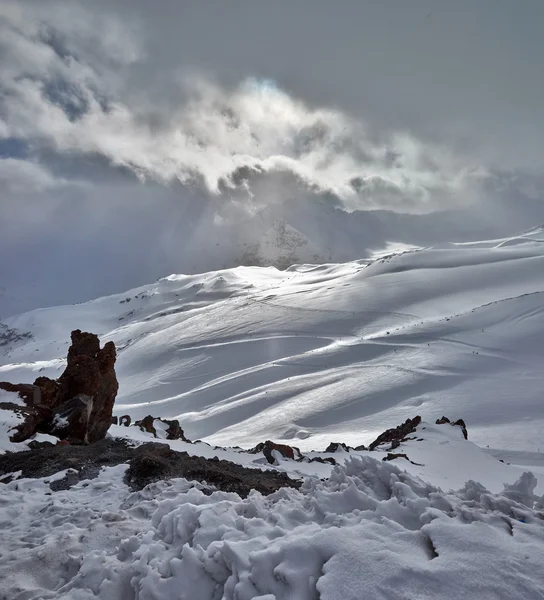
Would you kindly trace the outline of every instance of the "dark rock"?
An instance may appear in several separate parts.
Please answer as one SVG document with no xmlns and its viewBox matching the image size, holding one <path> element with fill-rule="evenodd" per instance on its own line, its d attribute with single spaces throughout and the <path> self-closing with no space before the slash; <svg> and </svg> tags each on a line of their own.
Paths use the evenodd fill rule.
<svg viewBox="0 0 544 600">
<path fill-rule="evenodd" d="M 166 431 L 167 436 L 166 439 L 169 440 L 175 440 L 180 439 L 184 441 L 190 441 L 186 439 L 186 438 L 178 420 L 173 420 L 159 419 L 164 423 L 168 425 L 168 429 Z"/>
<path fill-rule="evenodd" d="M 179 477 L 200 482 L 219 490 L 234 492 L 245 498 L 253 488 L 265 495 L 284 487 L 300 488 L 301 482 L 290 478 L 284 473 L 251 469 L 223 460 L 190 456 L 184 452 L 172 451 L 167 444 L 150 443 L 133 448 L 125 440 L 115 439 L 103 439 L 91 445 L 60 445 L 22 452 L 8 453 L 0 456 L 0 476 L 20 471 L 23 478 L 43 478 L 68 469 L 70 470 L 63 479 L 49 484 L 52 490 L 65 489 L 81 480 L 95 478 L 103 466 L 111 466 L 129 462 L 129 468 L 126 475 L 126 481 L 133 490 L 137 490 L 154 481 Z M 0 484 L 9 483 L 8 478 L 4 478 Z"/>
<path fill-rule="evenodd" d="M 66 369 L 57 381 L 44 377 L 37 378 L 33 385 L 27 384 L 1 384 L 2 389 L 9 391 L 17 391 L 25 403 L 24 421 L 16 427 L 10 439 L 14 442 L 22 442 L 38 432 L 68 437 L 72 443 L 92 443 L 104 438 L 111 424 L 113 406 L 118 389 L 118 384 L 114 368 L 116 353 L 114 343 L 108 342 L 101 350 L 98 338 L 95 334 L 74 330 L 71 335 L 72 344 L 69 349 Z M 65 420 L 69 424 L 65 428 Z"/>
<path fill-rule="evenodd" d="M 119 421 L 119 425 L 123 426 L 128 427 L 131 425 L 131 419 L 130 415 L 124 415 L 120 417 Z"/>
<path fill-rule="evenodd" d="M 156 439 L 157 435 L 156 430 L 154 426 L 154 416 L 148 415 L 141 420 L 135 421 L 134 425 L 139 427 L 143 431 L 152 434 Z"/>
<path fill-rule="evenodd" d="M 19 397 L 23 400 L 26 406 L 31 406 L 38 403 L 40 394 L 40 388 L 31 384 L 15 384 L 8 382 L 0 382 L 0 389 L 8 392 L 17 393 Z"/>
<path fill-rule="evenodd" d="M 352 449 L 344 443 L 339 443 L 331 442 L 327 448 L 326 447 L 325 452 L 330 453 L 334 453 L 341 449 L 346 452 L 347 452 Z"/>
<path fill-rule="evenodd" d="M 112 416 L 111 425 L 117 425 L 119 424 L 119 420 L 117 416 Z"/>
<path fill-rule="evenodd" d="M 460 426 L 462 430 L 463 435 L 466 441 L 467 439 L 468 441 L 468 432 L 466 426 L 466 425 L 463 419 L 459 419 L 452 424 L 455 426 Z"/>
<path fill-rule="evenodd" d="M 293 460 L 301 460 L 302 455 L 299 449 L 288 445 L 280 444 L 268 440 L 260 443 L 248 452 L 255 454 L 262 452 L 267 460 L 271 464 L 276 464 L 276 460 L 271 452 L 276 451 L 278 452 L 285 458 Z"/>
<path fill-rule="evenodd" d="M 169 419 L 156 418 L 148 414 L 144 419 L 135 422 L 135 426 L 137 426 L 143 431 L 151 434 L 156 438 L 160 437 L 157 432 L 157 424 L 161 423 L 168 426 L 165 430 L 167 440 L 177 440 L 179 439 L 188 442 L 190 441 L 186 438 L 178 420 L 167 420 Z"/>
<path fill-rule="evenodd" d="M 37 403 L 44 411 L 53 409 L 59 403 L 59 396 L 60 386 L 58 382 L 46 377 L 38 377 L 33 384 L 39 389 L 39 399 Z"/>
<path fill-rule="evenodd" d="M 466 425 L 463 419 L 459 419 L 455 422 L 451 422 L 449 418 L 448 418 L 444 416 L 439 419 L 437 419 L 436 424 L 450 424 L 453 426 L 457 426 L 461 427 L 463 435 L 466 440 L 468 439 L 468 432 L 466 426 Z"/>
<path fill-rule="evenodd" d="M 68 400 L 54 410 L 52 416 L 52 420 L 49 429 L 50 434 L 67 441 L 74 443 L 88 442 L 89 423 L 93 407 L 93 398 L 79 393 L 77 396 Z"/>
<path fill-rule="evenodd" d="M 30 449 L 35 450 L 43 448 L 52 447 L 54 446 L 53 442 L 45 441 L 40 442 L 35 440 L 32 440 L 27 444 Z"/>
<path fill-rule="evenodd" d="M 378 446 L 384 444 L 391 444 L 390 450 L 398 447 L 401 442 L 405 441 L 408 435 L 415 432 L 417 427 L 421 421 L 421 416 L 417 416 L 412 419 L 408 419 L 402 424 L 395 428 L 388 429 L 369 445 L 369 450 L 373 450 Z"/>
<path fill-rule="evenodd" d="M 411 461 L 405 453 L 389 453 L 381 460 L 384 461 L 389 461 L 401 458 L 405 459 L 412 464 L 416 465 L 417 466 L 424 466 L 424 465 Z"/>
<path fill-rule="evenodd" d="M 308 462 L 318 462 L 324 464 L 338 465 L 337 464 L 337 462 L 334 458 L 330 457 L 313 457 L 308 460 Z"/>
<path fill-rule="evenodd" d="M 166 444 L 145 444 L 149 447 L 135 455 L 130 461 L 126 477 L 133 487 L 141 489 L 151 482 L 167 478 L 171 471 L 169 459 L 172 455 L 171 449 Z"/>
</svg>

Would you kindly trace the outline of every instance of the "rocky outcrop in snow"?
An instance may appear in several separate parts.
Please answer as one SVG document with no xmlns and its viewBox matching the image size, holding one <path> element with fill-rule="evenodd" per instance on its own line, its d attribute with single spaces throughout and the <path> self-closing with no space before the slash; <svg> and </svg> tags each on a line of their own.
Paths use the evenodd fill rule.
<svg viewBox="0 0 544 600">
<path fill-rule="evenodd" d="M 16 427 L 10 438 L 12 442 L 23 442 L 38 432 L 50 434 L 74 444 L 92 443 L 104 438 L 111 424 L 113 407 L 118 389 L 118 383 L 114 367 L 116 359 L 116 350 L 113 342 L 108 342 L 101 349 L 99 339 L 95 334 L 74 330 L 71 335 L 72 343 L 68 352 L 66 369 L 57 381 L 44 377 L 37 378 L 33 384 L 14 384 L 7 382 L 0 382 L 0 389 L 10 392 L 17 392 L 24 405 L 16 407 L 17 412 L 23 417 L 23 421 Z"/>
<path fill-rule="evenodd" d="M 236 493 L 246 498 L 252 489 L 266 495 L 285 487 L 300 488 L 301 482 L 290 478 L 287 474 L 273 470 L 250 469 L 226 460 L 215 458 L 209 459 L 172 450 L 167 444 L 152 442 L 133 447 L 123 439 L 105 439 L 91 445 L 44 445 L 37 449 L 0 455 L 0 483 L 7 484 L 13 478 L 11 474 L 17 473 L 24 478 L 38 478 L 51 476 L 65 470 L 66 476 L 52 480 L 50 488 L 54 491 L 68 489 L 80 481 L 96 478 L 102 467 L 128 463 L 129 467 L 125 475 L 125 480 L 132 490 L 141 490 L 150 483 L 182 477 L 190 481 L 198 482 L 195 486 L 210 493 L 215 490 Z"/>
<path fill-rule="evenodd" d="M 463 419 L 459 419 L 454 422 L 450 421 L 450 419 L 444 416 L 442 417 L 436 421 L 436 424 L 445 424 L 447 423 L 452 425 L 453 426 L 457 426 L 461 427 L 463 434 L 464 438 L 468 440 L 468 434 L 467 430 L 466 425 Z"/>
<path fill-rule="evenodd" d="M 408 419 L 402 424 L 395 428 L 388 429 L 379 436 L 369 446 L 369 450 L 374 450 L 379 446 L 385 444 L 391 444 L 389 450 L 393 450 L 399 446 L 401 442 L 405 441 L 408 435 L 415 433 L 417 427 L 421 422 L 421 416 L 418 415 L 412 419 Z"/>
<path fill-rule="evenodd" d="M 174 419 L 171 420 L 159 418 L 155 418 L 148 414 L 144 419 L 135 422 L 134 425 L 138 427 L 143 431 L 152 434 L 154 438 L 157 438 L 169 440 L 180 440 L 188 442 L 189 440 L 186 438 L 178 420 Z M 130 424 L 130 417 L 127 415 L 121 417 L 121 424 L 128 422 L 128 427 Z"/>
</svg>

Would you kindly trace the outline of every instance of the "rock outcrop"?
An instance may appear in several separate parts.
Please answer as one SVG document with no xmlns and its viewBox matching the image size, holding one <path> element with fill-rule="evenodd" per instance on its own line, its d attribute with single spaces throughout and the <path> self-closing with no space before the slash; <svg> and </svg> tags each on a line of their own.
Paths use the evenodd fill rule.
<svg viewBox="0 0 544 600">
<path fill-rule="evenodd" d="M 143 420 L 135 421 L 134 425 L 139 427 L 143 431 L 151 434 L 156 438 L 171 440 L 180 440 L 188 442 L 190 441 L 186 438 L 178 420 L 171 420 L 159 418 L 156 418 L 148 414 Z M 127 416 L 121 417 L 121 424 L 123 424 L 123 420 L 128 417 L 130 425 L 130 417 Z"/>
<path fill-rule="evenodd" d="M 248 452 L 255 454 L 262 452 L 264 455 L 268 463 L 273 464 L 277 464 L 277 457 L 281 457 L 293 460 L 299 460 L 302 458 L 302 454 L 298 448 L 289 446 L 290 445 L 279 444 L 269 440 L 260 443 Z"/>
<path fill-rule="evenodd" d="M 466 425 L 463 419 L 459 419 L 454 422 L 450 421 L 451 420 L 444 416 L 442 417 L 436 421 L 436 424 L 449 424 L 453 426 L 457 426 L 461 427 L 463 435 L 466 440 L 468 439 L 468 432 L 466 426 Z"/>
<path fill-rule="evenodd" d="M 327 447 L 324 452 L 329 453 L 335 453 L 339 451 L 349 452 L 352 448 L 349 447 L 349 446 L 342 442 L 331 442 Z M 365 448 L 363 447 L 363 449 L 367 449 Z"/>
<path fill-rule="evenodd" d="M 209 493 L 216 489 L 236 493 L 245 498 L 253 489 L 267 495 L 283 487 L 299 488 L 303 482 L 289 478 L 285 473 L 249 468 L 224 460 L 194 456 L 172 450 L 168 445 L 154 442 L 143 444 L 135 448 L 124 440 L 107 438 L 91 445 L 48 445 L 37 449 L 0 455 L 0 488 L 3 483 L 9 483 L 15 473 L 19 472 L 23 478 L 44 478 L 64 470 L 67 474 L 61 479 L 56 479 L 49 484 L 53 491 L 66 489 L 82 480 L 96 478 L 102 466 L 112 466 L 129 462 L 125 480 L 132 490 L 140 490 L 147 485 L 156 481 L 180 477 L 197 482 L 197 486 Z"/>
<path fill-rule="evenodd" d="M 421 417 L 418 415 L 412 419 L 408 419 L 402 424 L 395 428 L 389 429 L 384 432 L 369 445 L 369 450 L 371 451 L 383 444 L 391 444 L 389 450 L 393 450 L 399 446 L 401 442 L 405 441 L 408 435 L 415 432 L 417 427 L 421 422 Z"/>
<path fill-rule="evenodd" d="M 71 335 L 72 343 L 68 352 L 66 369 L 58 380 L 53 380 L 46 377 L 38 377 L 33 384 L 13 384 L 6 382 L 0 382 L 0 388 L 9 391 L 16 391 L 25 404 L 18 412 L 24 417 L 23 421 L 9 438 L 14 442 L 22 442 L 38 432 L 50 434 L 74 444 L 93 443 L 104 438 L 111 424 L 113 407 L 118 389 L 118 383 L 115 372 L 116 350 L 113 342 L 107 342 L 102 349 L 98 338 L 95 334 L 74 330 Z"/>
</svg>

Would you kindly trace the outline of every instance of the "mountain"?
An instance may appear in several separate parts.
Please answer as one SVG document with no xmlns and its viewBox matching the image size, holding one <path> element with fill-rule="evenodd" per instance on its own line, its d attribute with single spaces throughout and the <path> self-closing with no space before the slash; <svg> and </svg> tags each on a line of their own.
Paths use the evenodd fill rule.
<svg viewBox="0 0 544 600">
<path fill-rule="evenodd" d="M 536 231 L 517 236 L 473 243 L 458 243 L 340 264 L 296 265 L 282 271 L 273 268 L 241 267 L 194 275 L 174 275 L 128 292 L 77 305 L 33 311 L 4 320 L 4 326 L 24 337 L 2 345 L 0 377 L 13 381 L 31 381 L 38 373 L 54 377 L 62 368 L 70 330 L 77 328 L 92 331 L 117 344 L 120 387 L 115 412 L 140 418 L 151 412 L 156 416 L 180 418 L 189 437 L 221 444 L 250 446 L 267 437 L 311 448 L 326 446 L 333 437 L 356 446 L 418 411 L 435 419 L 445 414 L 464 418 L 470 424 L 474 440 L 483 445 L 527 452 L 539 448 L 544 418 L 541 411 L 542 365 L 544 238 Z"/>
<path fill-rule="evenodd" d="M 17 413 L 4 408 L 20 401 L 12 390 L 0 393 L 0 500 L 2 597 L 18 600 L 45 598 L 122 600 L 159 598 L 248 600 L 373 598 L 446 599 L 459 598 L 534 600 L 542 597 L 544 548 L 544 455 L 541 451 L 544 311 L 544 235 L 538 227 L 519 235 L 478 242 L 449 243 L 342 263 L 293 265 L 282 271 L 272 267 L 240 267 L 193 275 L 172 275 L 131 291 L 79 304 L 36 310 L 0 322 L 0 380 L 30 382 L 40 375 L 56 378 L 64 369 L 70 331 L 77 328 L 98 333 L 102 342 L 114 341 L 118 351 L 117 374 L 120 386 L 115 408 L 117 416 L 178 418 L 189 441 L 166 439 L 165 422 L 156 421 L 156 432 L 112 424 L 108 439 L 89 446 L 58 446 L 27 452 L 27 444 L 10 442 L 7 429 L 17 423 Z M 292 246 L 312 251 L 310 237 L 293 227 L 279 224 L 263 240 L 281 256 Z M 293 485 L 275 490 L 244 485 L 244 476 L 263 481 L 266 475 Z M 270 454 L 249 447 L 273 439 Z M 38 434 L 34 443 L 57 442 L 50 435 Z M 208 465 L 208 479 L 196 468 L 188 465 Z M 400 425 L 371 443 L 383 429 Z M 134 488 L 135 471 L 145 482 Z M 175 463 L 178 474 L 163 475 Z"/>
</svg>

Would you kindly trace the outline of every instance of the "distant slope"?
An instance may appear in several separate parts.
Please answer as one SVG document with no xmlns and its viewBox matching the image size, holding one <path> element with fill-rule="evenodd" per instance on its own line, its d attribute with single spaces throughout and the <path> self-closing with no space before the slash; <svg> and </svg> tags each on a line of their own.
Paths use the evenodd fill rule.
<svg viewBox="0 0 544 600">
<path fill-rule="evenodd" d="M 179 418 L 189 437 L 227 445 L 249 446 L 268 437 L 307 448 L 322 448 L 331 440 L 357 444 L 370 440 L 380 431 L 420 412 L 428 420 L 445 415 L 465 418 L 473 441 L 496 448 L 536 452 L 542 445 L 544 372 L 544 247 L 535 230 L 508 244 L 510 238 L 474 244 L 456 244 L 345 264 L 293 266 L 283 273 L 274 268 L 244 267 L 190 276 L 173 276 L 123 294 L 76 305 L 34 311 L 4 320 L 9 329 L 31 334 L 0 348 L 0 380 L 31 381 L 39 374 L 55 376 L 62 370 L 70 330 L 80 327 L 114 341 L 119 349 L 118 372 L 121 384 L 115 412 L 139 418 L 147 414 Z"/>
</svg>

